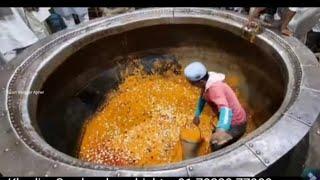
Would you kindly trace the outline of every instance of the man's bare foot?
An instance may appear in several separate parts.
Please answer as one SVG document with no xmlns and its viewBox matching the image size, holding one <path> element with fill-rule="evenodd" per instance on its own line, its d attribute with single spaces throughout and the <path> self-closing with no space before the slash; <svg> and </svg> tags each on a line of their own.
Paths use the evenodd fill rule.
<svg viewBox="0 0 320 180">
<path fill-rule="evenodd" d="M 293 31 L 292 33 L 288 28 L 283 28 L 285 29 L 281 29 L 281 33 L 284 35 L 288 36 L 292 36 L 293 35 Z"/>
</svg>

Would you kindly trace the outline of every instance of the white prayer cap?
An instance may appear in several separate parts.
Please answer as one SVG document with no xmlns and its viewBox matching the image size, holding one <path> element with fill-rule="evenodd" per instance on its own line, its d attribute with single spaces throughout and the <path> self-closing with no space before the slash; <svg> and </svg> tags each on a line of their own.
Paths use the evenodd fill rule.
<svg viewBox="0 0 320 180">
<path fill-rule="evenodd" d="M 200 62 L 192 62 L 194 63 L 190 63 L 184 70 L 184 73 L 188 80 L 193 81 L 198 81 L 204 77 L 206 75 L 207 71 L 206 67 Z"/>
</svg>

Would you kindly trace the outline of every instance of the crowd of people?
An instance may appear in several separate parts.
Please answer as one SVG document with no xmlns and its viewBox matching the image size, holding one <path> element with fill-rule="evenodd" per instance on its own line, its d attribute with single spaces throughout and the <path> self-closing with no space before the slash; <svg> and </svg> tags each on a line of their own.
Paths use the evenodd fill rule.
<svg viewBox="0 0 320 180">
<path fill-rule="evenodd" d="M 0 60 L 5 61 L 9 61 L 12 59 L 24 49 L 41 39 L 51 34 L 67 28 L 67 29 L 75 27 L 77 24 L 88 21 L 91 19 L 104 16 L 109 17 L 114 15 L 133 11 L 138 8 L 130 7 L 113 8 L 101 7 L 97 8 L 79 7 L 28 7 L 20 8 L 16 7 L 14 8 L 0 8 Z M 281 8 L 270 8 L 260 7 L 256 8 L 236 7 L 215 7 L 217 8 L 248 15 L 248 20 L 247 27 L 251 28 L 258 25 L 262 25 L 280 31 L 283 35 L 295 37 L 305 44 L 315 53 L 319 52 L 320 32 L 320 25 L 319 21 L 320 15 L 320 8 L 297 8 L 293 7 Z"/>
<path fill-rule="evenodd" d="M 78 24 L 88 21 L 93 18 L 105 16 L 107 17 L 121 13 L 133 11 L 135 8 L 124 7 L 116 8 L 111 8 L 101 7 L 97 8 L 79 7 L 15 7 L 11 8 L 0 8 L 0 65 L 12 59 L 23 50 L 41 39 L 46 37 L 51 34 L 65 29 L 69 29 L 74 27 Z"/>
<path fill-rule="evenodd" d="M 300 41 L 308 46 L 313 52 L 319 52 L 320 24 L 319 20 L 320 18 L 320 8 L 297 8 L 293 7 L 285 8 L 265 8 L 259 7 L 261 8 L 250 8 L 248 26 L 254 26 L 258 23 L 257 20 L 263 21 L 262 24 L 270 28 L 278 29 L 284 35 L 289 36 L 293 36 L 300 40 Z"/>
</svg>

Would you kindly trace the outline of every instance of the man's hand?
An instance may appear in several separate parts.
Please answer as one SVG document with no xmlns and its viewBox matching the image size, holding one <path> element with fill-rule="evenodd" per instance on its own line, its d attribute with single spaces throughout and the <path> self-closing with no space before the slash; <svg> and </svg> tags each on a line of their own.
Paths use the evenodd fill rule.
<svg viewBox="0 0 320 180">
<path fill-rule="evenodd" d="M 293 36 L 293 32 L 292 32 L 287 28 L 283 28 L 285 29 L 281 29 L 281 33 L 284 35 L 289 36 Z"/>
<path fill-rule="evenodd" d="M 211 140 L 211 144 L 213 145 L 217 145 L 220 146 L 226 143 L 232 139 L 233 137 L 231 135 L 224 131 L 217 129 L 217 131 L 216 132 L 212 134 Z"/>
<path fill-rule="evenodd" d="M 193 123 L 198 126 L 200 123 L 200 118 L 196 116 L 195 116 L 193 120 Z"/>
<path fill-rule="evenodd" d="M 249 29 L 256 28 L 259 24 L 258 20 L 251 18 L 250 18 L 246 21 L 245 26 L 246 27 Z"/>
<path fill-rule="evenodd" d="M 249 29 L 256 29 L 260 26 L 262 25 L 268 27 L 272 27 L 272 24 L 270 23 L 265 22 L 260 20 L 259 18 L 260 14 L 267 8 L 250 8 L 250 10 L 247 22 L 245 23 L 245 27 L 247 27 Z"/>
<path fill-rule="evenodd" d="M 250 8 L 248 19 L 248 21 L 247 21 L 245 26 L 248 28 L 251 28 L 256 27 L 257 23 L 257 18 L 258 20 L 260 13 L 265 9 L 261 8 Z"/>
</svg>

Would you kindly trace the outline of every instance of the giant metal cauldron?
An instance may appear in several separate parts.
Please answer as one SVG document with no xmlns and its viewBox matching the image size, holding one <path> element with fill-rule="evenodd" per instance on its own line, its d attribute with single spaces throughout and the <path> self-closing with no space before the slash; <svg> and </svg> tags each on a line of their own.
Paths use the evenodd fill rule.
<svg viewBox="0 0 320 180">
<path fill-rule="evenodd" d="M 146 9 L 110 18 L 103 18 L 94 20 L 69 30 L 62 31 L 47 38 L 30 47 L 14 60 L 1 67 L 0 76 L 0 173 L 4 175 L 35 176 L 182 176 L 252 176 L 261 173 L 274 164 L 291 150 L 303 139 L 320 113 L 320 71 L 314 55 L 302 44 L 294 38 L 281 36 L 267 29 L 257 36 L 253 44 L 248 41 L 248 33 L 242 29 L 246 18 L 234 13 L 205 8 L 160 8 L 158 9 Z M 184 64 L 195 58 L 203 60 L 211 69 L 234 73 L 243 78 L 245 83 L 241 88 L 251 106 L 268 110 L 272 114 L 257 116 L 257 121 L 263 121 L 257 129 L 234 144 L 205 156 L 163 166 L 140 168 L 119 168 L 84 162 L 70 155 L 75 142 L 79 122 L 70 123 L 73 116 L 77 116 L 84 111 L 69 112 L 70 118 L 49 114 L 53 110 L 60 112 L 59 106 L 64 107 L 67 99 L 74 96 L 94 77 L 106 76 L 101 84 L 105 84 L 104 90 L 109 89 L 108 85 L 115 82 L 113 67 L 122 60 L 149 55 L 161 55 L 163 54 L 175 55 Z M 44 95 L 13 93 L 17 91 L 29 92 L 43 89 Z M 92 89 L 91 94 L 98 95 L 96 91 Z"/>
</svg>

